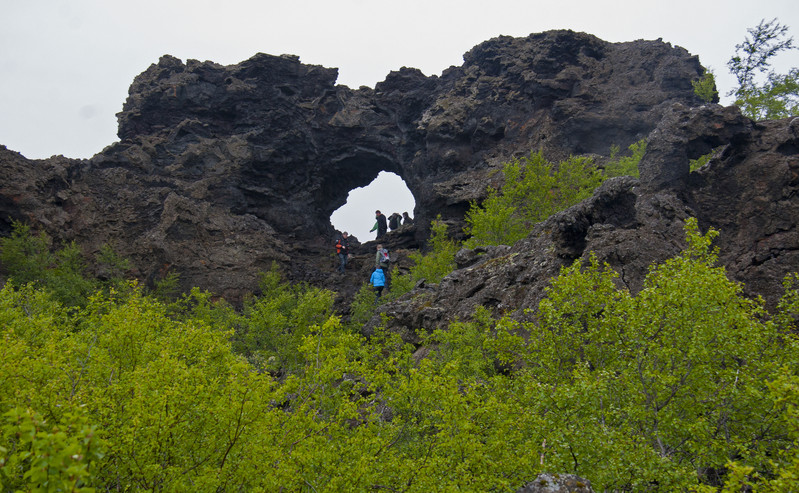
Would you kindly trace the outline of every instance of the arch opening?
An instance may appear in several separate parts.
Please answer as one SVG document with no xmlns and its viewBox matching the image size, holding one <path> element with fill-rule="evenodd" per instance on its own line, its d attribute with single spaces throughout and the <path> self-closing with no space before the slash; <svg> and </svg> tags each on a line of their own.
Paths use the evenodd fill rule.
<svg viewBox="0 0 799 493">
<path fill-rule="evenodd" d="M 330 221 L 334 228 L 339 231 L 345 231 L 362 243 L 375 239 L 376 232 L 370 232 L 375 222 L 375 210 L 379 210 L 387 217 L 396 212 L 400 214 L 407 212 L 413 217 L 415 204 L 415 200 L 410 190 L 400 176 L 392 172 L 381 171 L 368 186 L 355 188 L 349 192 L 346 203 L 331 214 Z"/>
</svg>

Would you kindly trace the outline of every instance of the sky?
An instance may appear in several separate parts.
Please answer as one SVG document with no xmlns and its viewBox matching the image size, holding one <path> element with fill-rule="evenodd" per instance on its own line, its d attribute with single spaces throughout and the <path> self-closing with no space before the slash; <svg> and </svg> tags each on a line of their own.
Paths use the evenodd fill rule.
<svg viewBox="0 0 799 493">
<path fill-rule="evenodd" d="M 279 0 L 0 0 L 3 23 L 0 32 L 0 144 L 35 160 L 60 154 L 73 158 L 89 158 L 117 140 L 115 114 L 121 110 L 133 78 L 166 53 L 185 60 L 207 60 L 226 65 L 239 63 L 258 53 L 299 55 L 301 62 L 339 68 L 338 83 L 354 88 L 374 85 L 402 66 L 418 68 L 426 75 L 440 75 L 445 68 L 462 65 L 462 55 L 481 42 L 500 35 L 521 36 L 553 29 L 582 31 L 612 42 L 659 38 L 699 56 L 701 64 L 714 70 L 720 94 L 725 94 L 735 83 L 725 64 L 751 27 L 776 17 L 799 42 L 799 0 L 628 0 L 606 1 L 571 0 L 567 2 L 528 0 Z M 384 189 L 378 196 L 391 198 L 390 210 L 402 211 L 414 208 L 390 197 L 394 190 L 401 191 L 388 174 L 381 175 Z M 774 68 L 782 73 L 799 64 L 799 50 L 777 57 Z M 363 220 L 339 225 L 350 229 L 363 241 L 357 230 Z M 374 205 L 369 203 L 366 231 L 372 227 Z M 722 97 L 722 104 L 730 104 L 730 98 Z"/>
</svg>

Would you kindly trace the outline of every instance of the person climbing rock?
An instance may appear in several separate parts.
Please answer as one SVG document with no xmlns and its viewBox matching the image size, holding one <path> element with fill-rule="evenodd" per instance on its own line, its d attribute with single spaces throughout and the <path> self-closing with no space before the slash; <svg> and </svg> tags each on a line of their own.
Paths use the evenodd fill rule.
<svg viewBox="0 0 799 493">
<path fill-rule="evenodd" d="M 336 252 L 339 258 L 340 263 L 338 268 L 338 272 L 344 272 L 345 270 L 349 255 L 349 250 L 348 233 L 344 231 L 341 236 L 336 242 L 335 246 L 336 248 Z"/>
<path fill-rule="evenodd" d="M 385 277 L 384 273 L 382 269 L 378 267 L 374 271 L 371 275 L 369 283 L 373 286 L 376 294 L 375 302 L 377 302 L 380 298 L 385 285 Z"/>
<path fill-rule="evenodd" d="M 388 250 L 384 248 L 382 244 L 378 244 L 376 247 L 375 268 L 380 268 L 385 270 L 389 267 L 390 258 Z"/>
</svg>

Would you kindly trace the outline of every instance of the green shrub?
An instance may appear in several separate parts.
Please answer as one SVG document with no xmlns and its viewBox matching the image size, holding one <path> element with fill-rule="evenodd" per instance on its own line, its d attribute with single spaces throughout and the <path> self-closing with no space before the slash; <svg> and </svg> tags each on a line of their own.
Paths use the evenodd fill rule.
<svg viewBox="0 0 799 493">
<path fill-rule="evenodd" d="M 350 307 L 350 323 L 356 326 L 360 326 L 367 322 L 373 315 L 377 306 L 375 293 L 373 287 L 367 283 L 363 283 L 354 297 Z M 398 268 L 395 267 L 393 272 L 396 274 Z M 381 301 L 385 298 L 383 297 Z"/>
<path fill-rule="evenodd" d="M 50 252 L 52 240 L 46 233 L 42 232 L 34 236 L 29 226 L 15 220 L 12 224 L 12 232 L 10 237 L 0 238 L 0 262 L 7 273 L 18 284 L 26 284 L 32 282 L 41 282 L 46 276 L 46 272 L 55 262 L 55 258 Z"/>
<path fill-rule="evenodd" d="M 378 328 L 368 340 L 330 314 L 330 294 L 286 283 L 275 269 L 263 275 L 262 292 L 239 313 L 196 289 L 168 305 L 134 286 L 124 297 L 101 288 L 81 307 L 65 308 L 42 286 L 8 284 L 0 289 L 0 416 L 0 489 L 30 491 L 95 489 L 99 491 L 435 491 L 443 485 L 457 491 L 513 491 L 543 471 L 577 474 L 590 480 L 597 491 L 762 491 L 794 491 L 796 482 L 799 393 L 799 344 L 795 333 L 799 301 L 799 274 L 785 278 L 786 293 L 772 316 L 764 311 L 761 300 L 744 298 L 742 285 L 728 280 L 712 245 L 716 232 L 699 233 L 695 220 L 687 221 L 685 251 L 652 269 L 637 295 L 619 287 L 617 274 L 593 256 L 564 268 L 552 282 L 543 301 L 521 321 L 506 317 L 494 321 L 488 309 L 477 309 L 473 317 L 430 332 L 422 349 L 403 343 L 400 336 Z M 444 225 L 435 224 L 432 253 L 453 252 Z M 363 286 L 358 303 L 373 305 L 373 292 Z"/>
<path fill-rule="evenodd" d="M 609 159 L 604 169 L 606 177 L 627 176 L 632 176 L 638 178 L 639 174 L 638 165 L 646 150 L 647 143 L 646 139 L 642 139 L 629 146 L 630 156 L 619 156 L 620 148 L 615 145 L 611 146 L 611 151 Z"/>
<path fill-rule="evenodd" d="M 573 205 L 590 196 L 603 180 L 602 172 L 598 171 L 589 157 L 572 157 L 555 165 L 544 158 L 542 152 L 537 152 L 527 157 L 506 163 L 503 168 L 505 184 L 501 190 L 489 189 L 487 197 L 482 204 L 472 203 L 465 219 L 467 224 L 465 231 L 470 237 L 464 245 L 468 247 L 505 244 L 510 245 L 529 234 L 535 224 L 555 213 Z"/>
<path fill-rule="evenodd" d="M 270 271 L 262 273 L 259 285 L 261 294 L 246 301 L 240 318 L 236 325 L 236 331 L 233 341 L 234 349 L 247 357 L 256 368 L 277 372 L 294 372 L 299 368 L 300 356 L 297 350 L 299 343 L 315 325 L 321 324 L 331 316 L 333 302 L 333 292 L 300 284 L 293 285 L 285 281 L 277 266 L 273 265 Z"/>
<path fill-rule="evenodd" d="M 4 491 L 70 492 L 94 493 L 98 465 L 105 455 L 103 442 L 97 434 L 96 426 L 90 425 L 84 413 L 71 411 L 64 414 L 59 423 L 53 424 L 30 409 L 14 408 L 4 414 L 5 422 L 0 429 L 0 434 L 11 447 L 0 447 L 0 483 Z"/>
<path fill-rule="evenodd" d="M 395 299 L 411 290 L 421 280 L 431 283 L 438 283 L 447 275 L 455 269 L 455 255 L 459 249 L 459 245 L 448 236 L 448 226 L 439 217 L 431 223 L 431 237 L 429 241 L 429 249 L 428 253 L 414 252 L 409 255 L 414 264 L 407 273 L 400 274 L 396 266 L 392 271 L 390 289 L 386 298 L 388 300 Z"/>
<path fill-rule="evenodd" d="M 0 260 L 12 280 L 18 285 L 32 283 L 42 286 L 51 291 L 59 301 L 68 306 L 79 306 L 85 304 L 89 295 L 100 286 L 99 282 L 87 276 L 84 258 L 78 246 L 73 242 L 64 244 L 61 248 L 52 252 L 52 240 L 45 232 L 33 235 L 28 226 L 15 221 L 11 237 L 0 239 Z"/>
<path fill-rule="evenodd" d="M 718 102 L 718 92 L 716 88 L 715 77 L 714 73 L 710 69 L 705 69 L 703 75 L 698 79 L 692 81 L 693 90 L 696 95 L 706 103 Z"/>
<path fill-rule="evenodd" d="M 741 44 L 736 45 L 735 54 L 728 62 L 729 71 L 737 78 L 738 86 L 727 94 L 736 98 L 735 104 L 740 107 L 743 114 L 755 120 L 783 118 L 799 114 L 799 68 L 793 67 L 785 74 L 779 74 L 770 69 L 774 58 L 779 52 L 794 50 L 793 37 L 788 36 L 788 26 L 781 25 L 776 19 L 767 22 L 763 20 L 754 28 L 747 29 L 748 35 Z M 767 76 L 764 81 L 757 81 L 757 73 L 763 73 Z"/>
</svg>

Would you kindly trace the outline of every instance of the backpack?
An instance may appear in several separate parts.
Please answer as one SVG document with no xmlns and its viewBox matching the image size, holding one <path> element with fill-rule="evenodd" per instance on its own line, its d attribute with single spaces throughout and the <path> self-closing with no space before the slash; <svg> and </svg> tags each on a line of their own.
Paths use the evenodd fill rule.
<svg viewBox="0 0 799 493">
<path fill-rule="evenodd" d="M 386 249 L 382 249 L 384 250 L 381 250 L 380 264 L 387 264 L 390 262 L 390 258 L 389 253 Z"/>
</svg>

